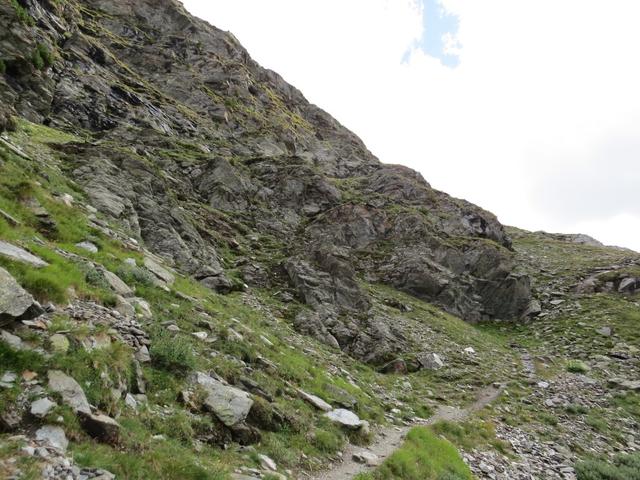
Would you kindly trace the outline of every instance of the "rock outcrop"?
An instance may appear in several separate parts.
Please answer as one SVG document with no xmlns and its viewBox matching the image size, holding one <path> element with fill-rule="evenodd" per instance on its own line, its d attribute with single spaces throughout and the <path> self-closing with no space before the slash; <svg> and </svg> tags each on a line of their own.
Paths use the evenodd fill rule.
<svg viewBox="0 0 640 480">
<path fill-rule="evenodd" d="M 0 78 L 0 96 L 7 109 L 32 121 L 93 136 L 93 141 L 69 143 L 57 147 L 70 176 L 83 187 L 92 206 L 176 269 L 223 293 L 256 285 L 287 289 L 313 310 L 295 320 L 300 329 L 359 358 L 378 363 L 389 361 L 406 340 L 392 319 L 375 314 L 363 282 L 382 282 L 438 305 L 472 322 L 492 318 L 517 320 L 529 306 L 531 288 L 527 277 L 516 274 L 509 238 L 494 214 L 433 189 L 420 174 L 402 166 L 381 164 L 354 135 L 273 72 L 260 67 L 233 36 L 189 15 L 177 0 L 135 1 L 76 0 L 67 2 L 28 2 L 36 26 L 19 22 L 16 13 L 6 1 L 0 8 L 0 49 L 7 70 Z M 153 261 L 144 261 L 160 282 L 171 283 L 173 275 Z M 31 59 L 35 48 L 51 53 L 43 64 L 34 65 Z M 252 251 L 252 261 L 236 259 Z M 130 292 L 113 285 L 120 296 Z"/>
</svg>

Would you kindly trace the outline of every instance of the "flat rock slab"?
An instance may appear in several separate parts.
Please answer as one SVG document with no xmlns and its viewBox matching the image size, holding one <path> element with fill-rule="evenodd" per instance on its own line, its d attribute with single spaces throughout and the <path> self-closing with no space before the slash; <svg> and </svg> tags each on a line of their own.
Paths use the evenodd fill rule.
<svg viewBox="0 0 640 480">
<path fill-rule="evenodd" d="M 317 396 L 308 393 L 302 390 L 298 390 L 298 393 L 302 399 L 306 401 L 313 406 L 318 409 L 325 412 L 329 412 L 333 409 L 331 405 L 322 399 Z"/>
<path fill-rule="evenodd" d="M 358 416 L 353 412 L 349 410 L 343 409 L 336 409 L 329 412 L 324 415 L 333 422 L 341 425 L 345 427 L 350 428 L 356 429 L 362 426 L 362 422 Z"/>
<path fill-rule="evenodd" d="M 0 240 L 0 254 L 13 260 L 29 264 L 34 267 L 41 268 L 49 265 L 48 263 L 36 256 L 21 248 L 9 243 Z"/>
<path fill-rule="evenodd" d="M 143 262 L 145 267 L 159 279 L 163 282 L 168 285 L 172 285 L 175 281 L 175 276 L 171 272 L 149 257 L 145 257 Z"/>
<path fill-rule="evenodd" d="M 246 418 L 253 403 L 250 395 L 246 392 L 237 388 L 223 384 L 223 383 L 203 373 L 199 372 L 194 375 L 192 382 L 204 388 L 207 395 L 204 401 L 205 407 L 212 412 L 227 426 L 231 427 L 243 422 Z"/>
</svg>

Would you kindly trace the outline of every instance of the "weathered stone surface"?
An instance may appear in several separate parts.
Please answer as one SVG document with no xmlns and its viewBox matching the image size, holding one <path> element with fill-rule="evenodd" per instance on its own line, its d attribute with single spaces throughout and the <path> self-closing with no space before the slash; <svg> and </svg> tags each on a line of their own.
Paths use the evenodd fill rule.
<svg viewBox="0 0 640 480">
<path fill-rule="evenodd" d="M 29 293 L 25 291 L 11 275 L 4 269 L 0 267 L 0 325 L 6 324 L 18 319 L 31 319 L 40 315 L 45 312 Z"/>
<path fill-rule="evenodd" d="M 175 281 L 175 275 L 173 274 L 167 269 L 162 266 L 156 261 L 149 257 L 144 257 L 144 266 L 160 280 L 168 285 L 172 285 Z"/>
<path fill-rule="evenodd" d="M 103 268 L 102 273 L 105 279 L 111 288 L 118 294 L 124 297 L 128 297 L 133 295 L 133 290 L 123 281 L 115 274 Z"/>
<path fill-rule="evenodd" d="M 230 427 L 237 425 L 245 420 L 253 404 L 253 401 L 248 393 L 234 387 L 226 385 L 219 381 L 201 372 L 196 372 L 192 378 L 192 383 L 198 385 L 204 389 L 206 393 L 206 397 L 204 400 L 204 406 L 213 413 L 226 425 Z"/>
<path fill-rule="evenodd" d="M 30 413 L 35 416 L 41 418 L 45 417 L 53 408 L 57 406 L 57 404 L 49 399 L 45 397 L 35 401 L 31 404 Z"/>
<path fill-rule="evenodd" d="M 617 290 L 622 293 L 632 293 L 639 289 L 640 289 L 640 279 L 633 277 L 629 277 L 621 280 Z"/>
<path fill-rule="evenodd" d="M 354 429 L 358 428 L 362 426 L 362 422 L 358 416 L 350 410 L 342 409 L 336 409 L 326 413 L 325 416 L 333 422 L 345 427 Z"/>
<path fill-rule="evenodd" d="M 23 343 L 21 338 L 5 330 L 0 330 L 0 340 L 17 350 L 21 349 L 23 347 Z"/>
<path fill-rule="evenodd" d="M 438 354 L 434 353 L 426 353 L 418 356 L 417 360 L 421 367 L 421 368 L 431 370 L 436 370 L 444 367 L 444 363 Z"/>
<path fill-rule="evenodd" d="M 21 248 L 7 242 L 0 240 L 0 255 L 10 258 L 12 260 L 25 263 L 37 268 L 41 268 L 47 266 L 47 262 Z"/>
<path fill-rule="evenodd" d="M 51 390 L 61 395 L 64 403 L 71 407 L 75 411 L 90 414 L 91 410 L 90 406 L 83 390 L 75 380 L 62 372 L 57 370 L 50 370 L 48 373 L 49 387 Z"/>
<path fill-rule="evenodd" d="M 328 412 L 332 410 L 332 406 L 328 403 L 322 399 L 317 396 L 307 393 L 302 390 L 298 389 L 298 393 L 300 397 L 321 411 Z"/>
<path fill-rule="evenodd" d="M 98 248 L 96 245 L 91 242 L 87 241 L 83 241 L 76 244 L 76 247 L 81 248 L 91 253 L 96 253 L 98 252 Z"/>
<path fill-rule="evenodd" d="M 262 468 L 273 472 L 277 471 L 277 466 L 274 460 L 267 456 L 262 454 L 258 454 L 258 459 Z"/>
<path fill-rule="evenodd" d="M 61 427 L 57 426 L 46 425 L 37 430 L 35 434 L 38 441 L 46 444 L 62 452 L 65 452 L 68 446 L 68 441 L 64 431 Z"/>
</svg>

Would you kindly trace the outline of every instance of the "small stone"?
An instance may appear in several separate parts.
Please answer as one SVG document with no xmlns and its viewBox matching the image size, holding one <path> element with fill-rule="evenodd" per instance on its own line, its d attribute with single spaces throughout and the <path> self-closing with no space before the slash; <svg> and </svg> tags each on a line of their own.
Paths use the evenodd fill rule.
<svg viewBox="0 0 640 480">
<path fill-rule="evenodd" d="M 612 328 L 608 326 L 605 326 L 598 329 L 597 328 L 597 333 L 601 335 L 606 337 L 610 337 L 612 334 Z"/>
<path fill-rule="evenodd" d="M 136 399 L 131 393 L 127 393 L 124 400 L 125 404 L 126 405 L 130 408 L 135 410 L 136 408 L 137 410 L 138 403 Z"/>
<path fill-rule="evenodd" d="M 74 197 L 67 193 L 62 193 L 59 198 L 67 207 L 72 207 L 74 202 Z"/>
<path fill-rule="evenodd" d="M 135 354 L 135 358 L 141 363 L 147 363 L 151 361 L 151 357 L 149 351 L 147 347 L 143 345 Z"/>
<path fill-rule="evenodd" d="M 472 355 L 476 353 L 474 348 L 472 347 L 468 347 L 463 350 L 463 351 L 465 354 Z"/>
<path fill-rule="evenodd" d="M 76 247 L 83 249 L 91 253 L 98 253 L 98 247 L 94 244 L 88 241 L 84 241 L 79 243 L 75 244 Z"/>
<path fill-rule="evenodd" d="M 444 363 L 438 354 L 434 353 L 429 353 L 418 356 L 417 360 L 420 365 L 423 369 L 434 370 L 440 369 L 440 368 L 444 367 Z"/>
<path fill-rule="evenodd" d="M 0 325 L 9 324 L 18 319 L 30 319 L 35 318 L 45 312 L 39 304 L 35 301 L 31 294 L 25 291 L 9 272 L 0 267 Z"/>
<path fill-rule="evenodd" d="M 362 452 L 357 452 L 352 455 L 352 459 L 357 462 L 364 464 L 368 466 L 377 466 L 380 461 L 378 456 L 371 452 L 367 451 L 360 451 Z"/>
<path fill-rule="evenodd" d="M 0 379 L 0 388 L 11 388 L 15 385 L 14 384 L 17 379 L 17 375 L 13 372 L 6 372 Z"/>
<path fill-rule="evenodd" d="M 22 348 L 23 344 L 21 338 L 17 336 L 12 334 L 5 330 L 0 330 L 0 340 L 7 344 L 14 349 L 19 350 Z"/>
<path fill-rule="evenodd" d="M 32 446 L 28 445 L 23 447 L 22 448 L 21 450 L 25 455 L 32 456 L 35 454 L 35 448 Z"/>
<path fill-rule="evenodd" d="M 192 335 L 193 336 L 201 340 L 206 340 L 208 336 L 208 333 L 203 331 L 199 331 L 201 332 L 193 332 Z"/>
<path fill-rule="evenodd" d="M 64 430 L 60 427 L 56 426 L 46 425 L 36 431 L 36 440 L 41 443 L 49 446 L 62 452 L 65 452 L 68 446 L 68 442 Z"/>
<path fill-rule="evenodd" d="M 51 410 L 57 406 L 57 403 L 54 402 L 47 398 L 42 398 L 35 401 L 31 404 L 30 413 L 36 417 L 43 418 L 48 415 Z"/>
</svg>

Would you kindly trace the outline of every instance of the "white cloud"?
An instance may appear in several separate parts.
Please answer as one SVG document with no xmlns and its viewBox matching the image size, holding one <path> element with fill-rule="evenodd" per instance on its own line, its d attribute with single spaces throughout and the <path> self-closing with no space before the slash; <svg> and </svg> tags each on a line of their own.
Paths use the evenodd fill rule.
<svg viewBox="0 0 640 480">
<path fill-rule="evenodd" d="M 309 98 L 357 133 L 384 162 L 406 164 L 422 172 L 434 187 L 470 200 L 498 214 L 503 222 L 526 228 L 573 232 L 582 230 L 607 242 L 640 249 L 640 210 L 628 207 L 634 203 L 633 182 L 640 174 L 640 112 L 640 59 L 636 51 L 640 41 L 640 3 L 629 0 L 442 0 L 446 8 L 459 16 L 460 65 L 453 70 L 415 48 L 407 62 L 401 62 L 404 53 L 421 38 L 423 25 L 419 0 L 215 0 L 184 0 L 188 9 L 219 27 L 233 32 L 257 61 L 283 75 Z"/>
</svg>

